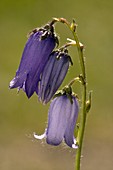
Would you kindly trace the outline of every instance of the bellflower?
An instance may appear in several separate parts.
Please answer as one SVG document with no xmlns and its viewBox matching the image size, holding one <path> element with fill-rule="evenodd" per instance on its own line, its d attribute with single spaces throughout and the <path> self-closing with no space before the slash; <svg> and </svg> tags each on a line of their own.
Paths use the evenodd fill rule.
<svg viewBox="0 0 113 170">
<path fill-rule="evenodd" d="M 76 141 L 74 137 L 74 130 L 76 123 L 78 115 L 79 105 L 78 107 L 78 102 L 75 96 L 71 95 L 71 101 L 68 97 L 68 95 L 64 94 L 64 95 L 54 98 L 50 106 L 50 108 L 48 116 L 48 125 L 47 129 L 46 129 L 44 134 L 39 136 L 35 134 L 34 135 L 35 138 L 37 139 L 41 139 L 46 138 L 46 142 L 49 144 L 54 145 L 58 145 L 62 142 L 63 138 L 65 142 L 69 147 L 76 148 L 77 148 Z"/>
<path fill-rule="evenodd" d="M 42 28 L 33 30 L 29 37 L 24 49 L 19 67 L 16 73 L 16 74 L 15 78 L 11 81 L 9 86 L 11 89 L 14 88 L 23 88 L 28 98 L 30 98 L 33 94 L 33 93 L 38 91 L 38 83 L 40 79 L 40 75 L 43 70 L 51 52 L 52 52 L 55 47 L 56 43 L 56 37 L 54 33 L 54 29 L 52 25 L 50 24 L 48 24 L 43 27 Z"/>
<path fill-rule="evenodd" d="M 38 94 L 39 98 L 39 100 L 45 103 L 49 102 L 50 100 L 53 96 L 63 81 L 65 77 L 69 67 L 70 61 L 71 60 L 69 55 L 68 54 L 66 49 L 64 49 L 64 51 L 59 50 L 52 52 L 46 65 L 43 71 L 41 76 L 41 80 L 39 84 Z"/>
</svg>

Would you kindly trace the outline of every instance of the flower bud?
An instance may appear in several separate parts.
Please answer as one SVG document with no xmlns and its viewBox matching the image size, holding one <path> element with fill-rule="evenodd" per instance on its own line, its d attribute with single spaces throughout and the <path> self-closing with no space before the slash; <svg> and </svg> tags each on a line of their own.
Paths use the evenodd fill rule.
<svg viewBox="0 0 113 170">
<path fill-rule="evenodd" d="M 70 58 L 67 52 L 67 51 L 64 50 L 63 52 L 59 51 L 55 51 L 51 54 L 47 63 L 43 71 L 41 76 L 41 80 L 39 84 L 38 94 L 39 98 L 40 101 L 44 103 L 45 103 L 49 102 L 62 83 L 65 77 L 69 67 L 70 62 Z"/>
</svg>

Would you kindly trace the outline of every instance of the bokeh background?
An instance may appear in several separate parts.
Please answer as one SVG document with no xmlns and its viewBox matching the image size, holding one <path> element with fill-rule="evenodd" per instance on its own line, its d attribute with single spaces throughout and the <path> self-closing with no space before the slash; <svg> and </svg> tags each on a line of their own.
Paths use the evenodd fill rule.
<svg viewBox="0 0 113 170">
<path fill-rule="evenodd" d="M 13 0 L 1 0 L 0 3 L 0 170 L 74 170 L 74 163 L 76 152 L 75 150 L 69 148 L 63 144 L 57 147 L 48 146 L 44 141 L 38 141 L 34 140 L 32 135 L 34 131 L 42 135 L 47 124 L 47 115 L 49 104 L 47 106 L 43 106 L 39 103 L 36 95 L 33 95 L 29 101 L 22 91 L 17 95 L 17 90 L 9 90 L 8 87 L 10 81 L 14 76 L 19 64 L 24 45 L 27 39 L 26 34 L 35 27 L 39 27 L 48 22 L 53 17 L 62 17 L 67 18 L 70 22 L 74 17 L 78 25 L 77 31 L 78 31 L 79 38 L 85 46 L 85 54 L 87 67 L 88 89 L 93 91 L 93 95 L 92 108 L 89 114 L 84 138 L 82 164 L 80 165 L 82 166 L 81 170 L 113 170 L 113 74 L 113 0 L 84 0 L 86 1 L 78 0 L 21 0 L 17 1 Z M 70 48 L 70 54 L 72 57 L 74 64 L 73 68 L 71 68 L 62 86 L 63 86 L 75 76 L 79 75 L 78 57 L 77 52 L 74 48 Z M 61 38 L 61 45 L 65 43 L 67 37 L 72 39 L 72 37 L 69 31 L 63 24 L 56 25 L 56 30 Z M 80 92 L 78 84 L 73 89 L 78 93 Z"/>
</svg>

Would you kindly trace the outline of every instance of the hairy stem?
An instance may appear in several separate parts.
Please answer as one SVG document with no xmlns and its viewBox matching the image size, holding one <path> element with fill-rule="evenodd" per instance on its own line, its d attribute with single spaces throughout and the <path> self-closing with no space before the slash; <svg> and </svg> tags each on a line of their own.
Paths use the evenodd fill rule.
<svg viewBox="0 0 113 170">
<path fill-rule="evenodd" d="M 76 170 L 80 170 L 81 160 L 82 150 L 83 140 L 85 128 L 86 120 L 87 113 L 86 112 L 86 98 L 87 92 L 86 83 L 87 85 L 86 80 L 86 72 L 85 59 L 83 55 L 83 46 L 81 46 L 77 35 L 75 31 L 68 22 L 66 22 L 64 23 L 68 26 L 72 33 L 75 41 L 76 43 L 77 48 L 79 56 L 79 60 L 81 69 L 82 75 L 81 74 L 83 88 L 82 95 L 82 106 L 81 110 L 80 117 L 79 129 L 77 139 L 78 148 L 76 153 L 75 168 Z M 74 21 L 73 24 L 75 24 Z M 75 27 L 76 29 L 76 24 Z"/>
<path fill-rule="evenodd" d="M 85 128 L 87 114 L 86 105 L 86 101 L 87 89 L 86 84 L 87 86 L 86 77 L 86 72 L 85 59 L 83 55 L 83 50 L 84 46 L 80 43 L 78 37 L 76 33 L 76 24 L 74 20 L 72 24 L 70 24 L 66 19 L 62 18 L 54 18 L 52 22 L 52 23 L 59 22 L 66 24 L 72 33 L 74 38 L 75 43 L 78 51 L 79 56 L 79 60 L 81 69 L 81 73 L 79 78 L 81 79 L 83 87 L 82 94 L 82 106 L 81 110 L 80 117 L 79 129 L 77 139 L 78 148 L 76 152 L 75 168 L 76 170 L 80 170 L 81 158 L 82 150 L 83 140 Z M 70 83 L 69 85 L 73 84 L 73 82 L 77 79 L 73 79 Z"/>
<path fill-rule="evenodd" d="M 75 32 L 73 31 L 72 31 L 74 38 L 74 39 L 76 42 L 77 47 L 78 51 L 80 64 L 82 73 L 83 81 L 82 85 L 83 84 L 82 100 L 82 105 L 80 119 L 80 123 L 78 135 L 77 139 L 78 145 L 79 146 L 76 153 L 75 169 L 77 170 L 81 170 L 80 169 L 81 156 L 82 152 L 81 154 L 82 150 L 83 140 L 85 128 L 86 120 L 86 74 L 85 61 L 83 55 L 83 50 L 80 46 L 80 44 L 77 36 Z"/>
</svg>

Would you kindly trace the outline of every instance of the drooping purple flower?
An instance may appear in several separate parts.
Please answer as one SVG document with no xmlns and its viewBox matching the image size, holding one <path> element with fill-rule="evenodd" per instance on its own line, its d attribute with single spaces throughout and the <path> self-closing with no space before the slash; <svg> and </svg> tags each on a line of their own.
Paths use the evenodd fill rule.
<svg viewBox="0 0 113 170">
<path fill-rule="evenodd" d="M 53 145 L 58 145 L 64 140 L 66 144 L 70 147 L 75 148 L 77 148 L 76 141 L 74 135 L 74 130 L 76 123 L 78 115 L 79 108 L 78 103 L 78 102 L 75 96 L 71 95 L 71 100 L 67 97 L 69 96 L 65 94 L 59 97 L 54 98 L 50 106 L 50 108 L 48 116 L 48 125 L 47 129 L 46 129 L 44 134 L 39 136 L 35 134 L 34 135 L 35 138 L 37 139 L 41 139 L 46 138 L 47 143 Z"/>
<path fill-rule="evenodd" d="M 39 100 L 45 103 L 49 102 L 57 90 L 59 88 L 65 77 L 69 67 L 70 61 L 71 60 L 69 55 L 68 54 L 66 49 L 64 49 L 64 51 L 59 50 L 52 52 L 46 65 L 43 71 L 41 76 L 41 80 L 39 84 L 38 94 L 39 98 Z"/>
<path fill-rule="evenodd" d="M 23 88 L 23 89 L 28 97 L 29 99 L 33 94 L 34 92 L 38 90 L 38 83 L 40 79 L 40 75 L 43 70 L 51 52 L 52 52 L 55 47 L 56 43 L 56 37 L 54 33 L 54 29 L 52 25 L 51 24 L 47 24 L 46 26 L 39 29 L 35 29 L 31 34 L 25 46 L 22 56 L 20 64 L 15 77 L 10 83 L 9 87 L 12 89 L 13 88 Z"/>
</svg>

